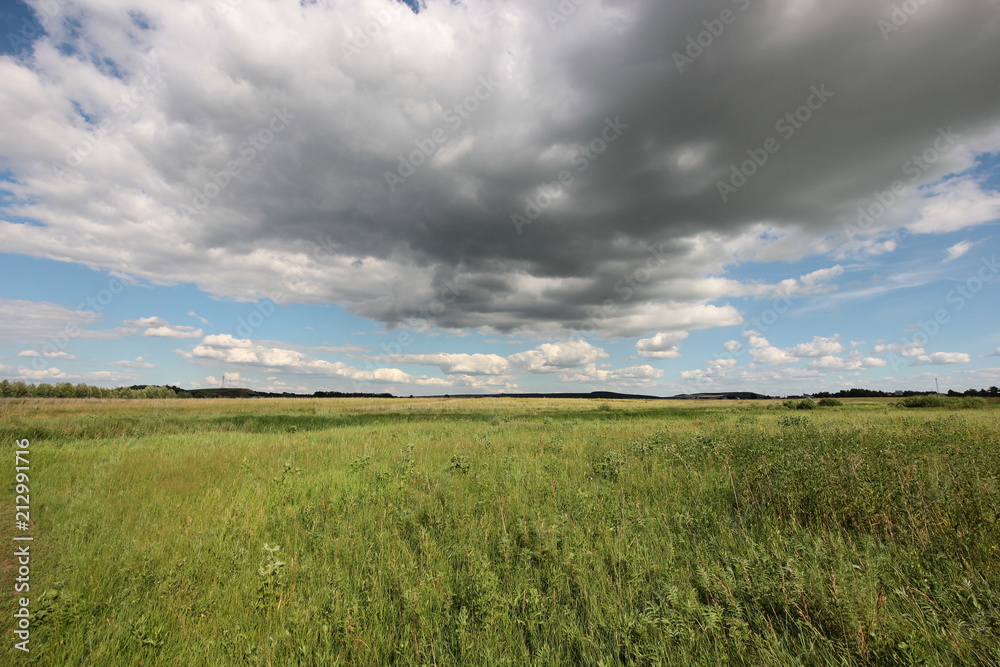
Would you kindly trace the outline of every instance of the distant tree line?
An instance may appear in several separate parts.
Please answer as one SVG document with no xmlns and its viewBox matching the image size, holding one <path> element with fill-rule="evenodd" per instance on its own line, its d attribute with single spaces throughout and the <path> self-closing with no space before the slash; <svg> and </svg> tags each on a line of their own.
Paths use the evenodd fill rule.
<svg viewBox="0 0 1000 667">
<path fill-rule="evenodd" d="M 953 390 L 948 391 L 947 395 L 952 397 L 967 396 L 990 397 L 1000 397 L 1000 387 L 992 386 L 987 389 L 981 389 L 977 390 L 971 389 L 967 389 L 965 392 L 959 393 Z"/>
<path fill-rule="evenodd" d="M 192 393 L 176 386 L 136 385 L 125 387 L 108 388 L 89 385 L 82 383 L 73 384 L 68 382 L 31 384 L 23 381 L 10 381 L 5 379 L 0 382 L 0 398 L 115 398 L 138 399 L 191 398 L 235 397 L 226 390 L 196 390 Z M 392 393 L 375 394 L 371 393 L 318 391 L 312 394 L 305 394 L 258 392 L 250 390 L 241 390 L 240 397 L 252 397 L 269 398 L 276 397 L 301 398 L 394 398 Z"/>
<path fill-rule="evenodd" d="M 83 383 L 73 384 L 68 382 L 28 384 L 23 381 L 10 381 L 5 379 L 0 382 L 0 397 L 51 398 L 139 398 L 143 399 L 154 398 L 174 398 L 183 394 L 173 387 L 142 385 L 127 387 L 108 388 L 89 385 Z"/>
<path fill-rule="evenodd" d="M 834 393 L 822 392 L 811 394 L 814 398 L 861 398 L 884 397 L 888 398 L 901 396 L 905 397 L 931 395 L 937 393 L 928 391 L 904 391 L 899 393 L 857 388 L 842 390 Z M 1000 388 L 992 386 L 988 389 L 969 389 L 961 393 L 950 389 L 947 395 L 953 397 L 968 396 L 991 397 L 1000 397 Z"/>
</svg>

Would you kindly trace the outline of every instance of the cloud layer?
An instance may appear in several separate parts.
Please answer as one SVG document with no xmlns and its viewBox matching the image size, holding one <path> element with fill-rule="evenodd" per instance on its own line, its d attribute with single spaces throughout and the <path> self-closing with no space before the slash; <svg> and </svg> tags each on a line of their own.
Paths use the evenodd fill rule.
<svg viewBox="0 0 1000 667">
<path fill-rule="evenodd" d="M 571 12 L 525 0 L 461 2 L 430 1 L 418 14 L 391 0 L 315 1 L 244 0 L 236 6 L 125 0 L 34 3 L 48 33 L 23 59 L 0 57 L 3 165 L 13 176 L 0 225 L 3 250 L 127 272 L 157 284 L 192 282 L 216 297 L 337 304 L 385 324 L 486 329 L 542 335 L 589 330 L 605 336 L 646 336 L 636 351 L 647 359 L 671 359 L 685 331 L 743 323 L 730 298 L 822 289 L 833 274 L 788 277 L 771 285 L 724 277 L 731 267 L 747 261 L 794 261 L 813 254 L 892 251 L 897 234 L 953 231 L 997 219 L 1000 201 L 975 175 L 976 155 L 1000 150 L 996 4 L 985 0 L 926 4 L 899 30 L 884 30 L 894 4 L 885 0 L 664 3 L 622 0 L 582 3 Z M 509 359 L 519 369 L 562 372 L 587 351 L 537 349 Z M 503 375 L 503 359 L 444 357 L 409 360 L 472 376 Z M 192 354 L 246 355 L 264 364 L 312 364 L 268 349 L 202 344 Z M 836 354 L 835 345 L 806 353 L 753 346 L 754 358 L 765 365 Z M 164 323 L 145 327 L 146 336 L 200 337 L 203 331 Z M 734 18 L 718 36 L 700 36 L 724 9 Z"/>
</svg>

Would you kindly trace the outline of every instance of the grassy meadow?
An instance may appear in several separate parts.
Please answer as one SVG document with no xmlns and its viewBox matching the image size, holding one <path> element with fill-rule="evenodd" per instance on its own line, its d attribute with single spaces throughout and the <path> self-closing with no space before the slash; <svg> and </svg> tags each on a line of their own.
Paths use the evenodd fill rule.
<svg viewBox="0 0 1000 667">
<path fill-rule="evenodd" d="M 859 401 L 809 410 L 788 409 L 779 402 L 611 401 L 487 398 L 482 399 L 116 400 L 1 399 L 0 429 L 7 457 L 3 536 L 13 534 L 14 440 L 31 439 L 31 654 L 13 649 L 14 569 L 9 536 L 2 557 L 1 664 L 117 665 L 998 665 L 1000 636 L 1000 403 L 962 410 L 900 407 L 888 401 Z"/>
</svg>

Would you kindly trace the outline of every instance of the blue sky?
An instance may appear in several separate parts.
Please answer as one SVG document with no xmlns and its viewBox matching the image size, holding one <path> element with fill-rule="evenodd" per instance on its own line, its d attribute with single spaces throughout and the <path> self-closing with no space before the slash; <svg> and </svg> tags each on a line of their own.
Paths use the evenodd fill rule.
<svg viewBox="0 0 1000 667">
<path fill-rule="evenodd" d="M 962 390 L 1000 384 L 1000 267 L 1000 96 L 996 95 L 998 21 L 987 0 L 943 8 L 928 3 L 897 27 L 890 2 L 847 2 L 826 8 L 802 2 L 617 3 L 432 2 L 415 12 L 391 0 L 307 3 L 254 0 L 176 7 L 146 0 L 5 3 L 0 10 L 3 127 L 0 149 L 0 376 L 37 383 L 220 385 L 275 391 L 355 391 L 415 394 L 612 390 L 657 395 L 738 389 L 779 395 L 853 388 Z"/>
</svg>

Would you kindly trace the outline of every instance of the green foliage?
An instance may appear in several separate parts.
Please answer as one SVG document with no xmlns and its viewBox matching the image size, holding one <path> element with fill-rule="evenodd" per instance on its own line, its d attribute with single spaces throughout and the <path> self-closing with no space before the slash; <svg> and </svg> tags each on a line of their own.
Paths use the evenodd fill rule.
<svg viewBox="0 0 1000 667">
<path fill-rule="evenodd" d="M 607 451 L 602 454 L 592 462 L 592 472 L 598 477 L 611 482 L 617 482 L 626 463 L 625 457 L 620 453 L 616 451 Z"/>
<path fill-rule="evenodd" d="M 904 398 L 900 403 L 901 407 L 912 408 L 938 408 L 961 409 L 978 409 L 985 408 L 988 404 L 985 398 L 973 396 L 953 397 L 944 396 L 937 394 L 930 394 L 926 395 L 917 395 Z"/>
<path fill-rule="evenodd" d="M 1000 638 L 1000 413 L 994 404 L 973 411 L 904 411 L 854 404 L 808 416 L 779 402 L 613 403 L 608 412 L 582 400 L 415 399 L 402 406 L 362 399 L 256 400 L 248 407 L 229 400 L 0 403 L 0 438 L 32 438 L 32 483 L 45 490 L 38 521 L 45 527 L 43 558 L 32 572 L 32 657 L 37 664 L 380 665 L 995 664 Z M 9 641 L 0 647 L 0 662 L 15 664 Z"/>
<path fill-rule="evenodd" d="M 935 394 L 929 394 L 927 395 L 919 395 L 907 397 L 902 400 L 900 404 L 904 407 L 911 408 L 934 408 L 947 407 L 949 403 L 949 399 L 947 397 Z"/>
<path fill-rule="evenodd" d="M 835 398 L 831 398 L 827 397 L 819 400 L 817 405 L 820 407 L 836 407 L 843 406 L 843 402 Z"/>
<path fill-rule="evenodd" d="M 471 468 L 471 463 L 468 457 L 464 456 L 456 455 L 451 458 L 450 464 L 447 469 L 452 472 L 464 474 L 468 474 Z"/>
<path fill-rule="evenodd" d="M 808 426 L 810 422 L 806 416 L 802 415 L 782 415 L 778 420 L 778 425 L 785 427 L 799 427 Z"/>
<path fill-rule="evenodd" d="M 805 399 L 793 400 L 790 399 L 783 402 L 783 406 L 788 409 L 799 409 L 797 410 L 815 409 L 817 406 L 816 402 L 809 398 L 803 398 Z"/>
<path fill-rule="evenodd" d="M 163 399 L 190 396 L 183 392 L 179 394 L 169 387 L 155 386 L 106 388 L 87 385 L 81 382 L 75 385 L 68 382 L 61 382 L 53 386 L 48 383 L 27 384 L 22 381 L 12 383 L 5 379 L 0 382 L 0 397 L 41 398 L 58 398 L 62 399 L 77 398 L 106 398 L 147 399 Z"/>
</svg>

